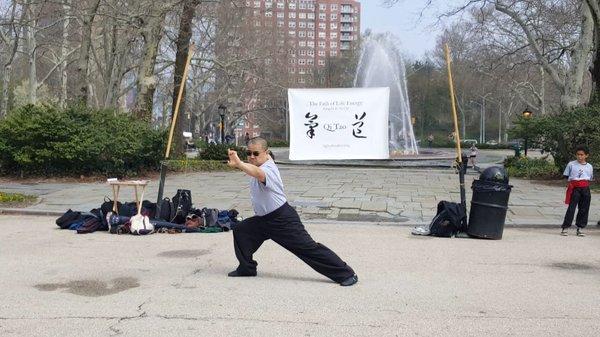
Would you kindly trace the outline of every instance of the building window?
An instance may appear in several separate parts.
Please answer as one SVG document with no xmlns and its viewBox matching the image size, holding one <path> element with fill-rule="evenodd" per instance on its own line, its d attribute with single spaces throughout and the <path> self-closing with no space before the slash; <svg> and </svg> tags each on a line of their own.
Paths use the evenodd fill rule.
<svg viewBox="0 0 600 337">
<path fill-rule="evenodd" d="M 295 28 L 296 26 L 296 22 L 292 21 L 288 22 L 289 29 L 290 28 Z"/>
<path fill-rule="evenodd" d="M 330 23 L 330 29 L 337 29 L 337 23 Z"/>
<path fill-rule="evenodd" d="M 284 9 L 285 7 L 284 3 L 279 3 L 278 1 L 277 6 L 277 8 L 280 9 Z"/>
<path fill-rule="evenodd" d="M 307 61 L 306 59 L 307 65 L 314 65 L 314 60 L 312 59 L 308 59 Z"/>
<path fill-rule="evenodd" d="M 331 32 L 330 34 L 330 38 L 333 39 L 337 38 L 337 32 Z"/>
<path fill-rule="evenodd" d="M 337 20 L 337 14 L 333 13 L 330 15 L 330 19 L 333 20 Z"/>
<path fill-rule="evenodd" d="M 319 23 L 319 29 L 326 29 L 326 24 L 324 23 Z"/>
<path fill-rule="evenodd" d="M 284 26 L 284 22 L 282 21 L 277 21 L 277 26 L 279 27 L 283 27 Z"/>
<path fill-rule="evenodd" d="M 318 63 L 318 65 L 323 66 L 325 65 L 325 61 L 323 60 L 319 60 Z"/>
<path fill-rule="evenodd" d="M 277 14 L 277 18 L 279 18 L 283 19 L 284 17 L 284 12 L 278 12 Z"/>
<path fill-rule="evenodd" d="M 325 55 L 326 54 L 324 50 L 319 50 L 318 53 L 319 56 L 324 57 Z"/>
<path fill-rule="evenodd" d="M 254 7 L 256 8 L 260 8 L 261 4 L 261 2 L 259 1 L 254 1 Z"/>
<path fill-rule="evenodd" d="M 306 36 L 306 32 L 304 31 L 299 31 L 298 34 L 299 37 L 304 37 Z"/>
<path fill-rule="evenodd" d="M 322 48 L 325 48 L 326 44 L 325 41 L 319 41 L 318 46 Z"/>
<path fill-rule="evenodd" d="M 304 65 L 306 64 L 306 60 L 304 59 L 299 59 L 298 61 L 298 65 Z"/>
<path fill-rule="evenodd" d="M 295 10 L 296 8 L 296 4 L 294 3 L 289 3 L 289 9 L 291 10 Z"/>
<path fill-rule="evenodd" d="M 330 47 L 332 48 L 336 48 L 337 46 L 337 42 L 333 41 L 330 42 Z"/>
<path fill-rule="evenodd" d="M 299 4 L 299 9 L 306 9 L 306 4 L 302 3 Z"/>
<path fill-rule="evenodd" d="M 337 56 L 337 51 L 335 50 L 331 50 L 330 52 L 330 56 L 333 57 Z"/>
<path fill-rule="evenodd" d="M 265 17 L 272 17 L 272 14 L 274 14 L 270 11 L 266 11 L 265 13 Z"/>
<path fill-rule="evenodd" d="M 314 29 L 315 27 L 315 26 L 314 22 L 308 22 L 307 27 L 311 29 Z"/>
<path fill-rule="evenodd" d="M 314 41 L 308 41 L 307 44 L 308 47 L 314 48 L 314 45 L 315 47 Z"/>
<path fill-rule="evenodd" d="M 300 56 L 306 56 L 307 52 L 306 54 L 306 50 L 300 50 Z"/>
<path fill-rule="evenodd" d="M 331 7 L 331 11 L 337 11 L 338 7 L 338 5 L 336 4 L 331 4 L 330 9 Z"/>
<path fill-rule="evenodd" d="M 253 24 L 257 27 L 260 27 L 261 26 L 261 22 L 259 21 L 255 21 L 255 24 Z"/>
<path fill-rule="evenodd" d="M 320 10 L 322 11 L 326 10 L 326 6 L 327 8 L 326 4 L 320 4 L 319 7 Z"/>
<path fill-rule="evenodd" d="M 266 1 L 265 3 L 265 7 L 267 8 L 271 8 L 272 6 L 272 2 L 270 1 Z"/>
<path fill-rule="evenodd" d="M 290 36 L 295 36 L 296 34 L 296 32 L 291 30 L 288 32 Z"/>
<path fill-rule="evenodd" d="M 324 39 L 325 39 L 326 36 L 325 32 L 319 32 L 318 35 L 319 38 Z"/>
<path fill-rule="evenodd" d="M 300 28 L 306 28 L 306 22 L 302 21 L 298 22 L 299 29 Z"/>
<path fill-rule="evenodd" d="M 307 18 L 310 20 L 314 20 L 315 18 L 315 14 L 313 13 L 307 13 Z"/>
<path fill-rule="evenodd" d="M 326 20 L 326 14 L 324 13 L 319 13 L 319 20 Z"/>
<path fill-rule="evenodd" d="M 308 37 L 310 38 L 314 38 L 314 31 L 308 31 L 307 34 Z"/>
<path fill-rule="evenodd" d="M 296 12 L 289 12 L 288 16 L 290 17 L 288 18 L 292 18 L 295 19 L 296 17 Z"/>
<path fill-rule="evenodd" d="M 300 12 L 302 13 L 298 13 L 298 18 L 301 19 L 306 19 L 306 13 Z"/>
<path fill-rule="evenodd" d="M 314 56 L 314 50 L 308 50 L 307 53 L 309 56 Z"/>
<path fill-rule="evenodd" d="M 300 41 L 298 42 L 300 47 L 305 47 L 306 45 L 306 41 Z"/>
</svg>

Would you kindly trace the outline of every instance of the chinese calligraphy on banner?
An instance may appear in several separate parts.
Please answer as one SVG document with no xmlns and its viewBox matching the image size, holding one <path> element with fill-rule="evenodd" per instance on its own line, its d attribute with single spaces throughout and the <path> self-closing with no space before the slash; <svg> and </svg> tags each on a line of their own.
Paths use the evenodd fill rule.
<svg viewBox="0 0 600 337">
<path fill-rule="evenodd" d="M 290 121 L 290 160 L 382 159 L 389 159 L 388 130 L 389 102 L 389 88 L 350 88 L 346 89 L 288 89 Z"/>
</svg>

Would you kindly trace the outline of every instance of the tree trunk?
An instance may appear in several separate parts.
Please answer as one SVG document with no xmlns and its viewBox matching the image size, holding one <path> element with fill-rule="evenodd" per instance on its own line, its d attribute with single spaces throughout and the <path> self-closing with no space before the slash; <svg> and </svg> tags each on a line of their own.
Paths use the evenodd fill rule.
<svg viewBox="0 0 600 337">
<path fill-rule="evenodd" d="M 142 31 L 142 35 L 145 41 L 144 53 L 140 65 L 137 77 L 138 94 L 134 111 L 136 116 L 140 119 L 151 122 L 153 109 L 153 98 L 157 83 L 157 79 L 155 75 L 155 65 L 163 29 L 162 28 L 167 11 L 159 7 L 158 11 L 151 16 L 146 26 Z"/>
<path fill-rule="evenodd" d="M 592 87 L 590 101 L 591 104 L 596 104 L 600 103 L 600 1 L 596 0 L 583 0 L 582 6 L 587 5 L 590 9 L 594 24 L 593 40 L 594 50 L 593 49 L 592 63 L 589 70 L 591 75 Z"/>
<path fill-rule="evenodd" d="M 16 29 L 17 25 L 14 21 L 16 12 L 16 2 L 13 2 L 11 13 L 11 17 L 9 22 L 11 25 L 11 36 L 13 37 L 11 50 L 8 58 L 3 66 L 2 91 L 2 99 L 0 103 L 0 118 L 3 118 L 8 112 L 8 99 L 9 93 L 10 77 L 12 73 L 12 64 L 14 60 L 16 53 L 18 49 L 20 36 L 19 31 Z M 25 12 L 23 11 L 20 18 L 19 23 L 22 23 L 24 18 Z"/>
<path fill-rule="evenodd" d="M 571 108 L 579 106 L 583 103 L 582 97 L 583 83 L 584 77 L 589 68 L 589 59 L 593 51 L 594 43 L 594 20 L 589 6 L 581 4 L 581 22 L 582 22 L 579 42 L 574 46 L 571 57 L 572 59 L 572 65 L 570 70 L 567 74 L 564 91 L 561 97 L 561 106 L 564 108 Z"/>
<path fill-rule="evenodd" d="M 83 17 L 81 30 L 82 32 L 82 38 L 79 58 L 77 65 L 78 89 L 79 87 L 78 100 L 88 105 L 89 95 L 88 72 L 90 54 L 89 56 L 91 44 L 93 22 L 101 0 L 93 0 L 92 6 L 88 10 Z"/>
<path fill-rule="evenodd" d="M 31 8 L 28 6 L 27 10 L 26 8 L 28 22 L 25 27 L 26 33 L 28 64 L 28 98 L 27 100 L 29 104 L 37 104 L 37 80 L 36 57 L 36 48 L 35 29 L 37 20 L 31 15 Z"/>
<path fill-rule="evenodd" d="M 173 103 L 172 105 L 171 120 L 173 120 L 178 93 L 183 80 L 183 74 L 189 50 L 190 41 L 192 36 L 192 24 L 195 14 L 195 9 L 199 3 L 199 0 L 186 0 L 183 5 L 180 21 L 178 36 L 176 42 L 176 51 L 174 77 L 174 82 L 172 99 Z M 184 89 L 179 108 L 179 115 L 177 119 L 173 137 L 174 150 L 173 154 L 180 155 L 184 153 L 183 140 L 182 134 L 183 130 L 183 119 L 179 117 L 185 112 L 185 91 Z"/>
<path fill-rule="evenodd" d="M 61 58 L 62 61 L 60 66 L 61 86 L 61 90 L 60 94 L 59 105 L 64 108 L 66 104 L 68 92 L 67 80 L 68 80 L 67 68 L 68 38 L 68 27 L 70 23 L 71 10 L 71 0 L 64 0 L 63 5 L 62 4 L 64 18 L 62 24 Z"/>
</svg>

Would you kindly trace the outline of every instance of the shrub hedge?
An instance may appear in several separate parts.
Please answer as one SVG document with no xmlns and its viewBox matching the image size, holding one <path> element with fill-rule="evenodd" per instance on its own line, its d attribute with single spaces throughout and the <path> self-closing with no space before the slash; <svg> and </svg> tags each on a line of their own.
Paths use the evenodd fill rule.
<svg viewBox="0 0 600 337">
<path fill-rule="evenodd" d="M 131 175 L 145 169 L 156 169 L 164 155 L 166 134 L 164 130 L 155 130 L 146 122 L 138 120 L 127 114 L 110 110 L 96 110 L 82 106 L 73 106 L 63 110 L 51 105 L 27 105 L 16 109 L 0 122 L 0 174 L 18 174 L 22 176 L 39 175 L 63 175 L 98 174 L 116 176 Z"/>
</svg>

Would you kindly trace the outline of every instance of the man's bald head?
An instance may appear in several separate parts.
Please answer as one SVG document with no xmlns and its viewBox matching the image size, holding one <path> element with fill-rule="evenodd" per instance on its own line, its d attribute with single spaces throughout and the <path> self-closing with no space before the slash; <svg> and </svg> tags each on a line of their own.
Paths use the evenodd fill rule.
<svg viewBox="0 0 600 337">
<path fill-rule="evenodd" d="M 264 138 L 260 137 L 254 137 L 249 140 L 248 145 L 255 145 L 260 146 L 260 147 L 263 151 L 268 149 L 268 144 L 266 140 Z"/>
</svg>

